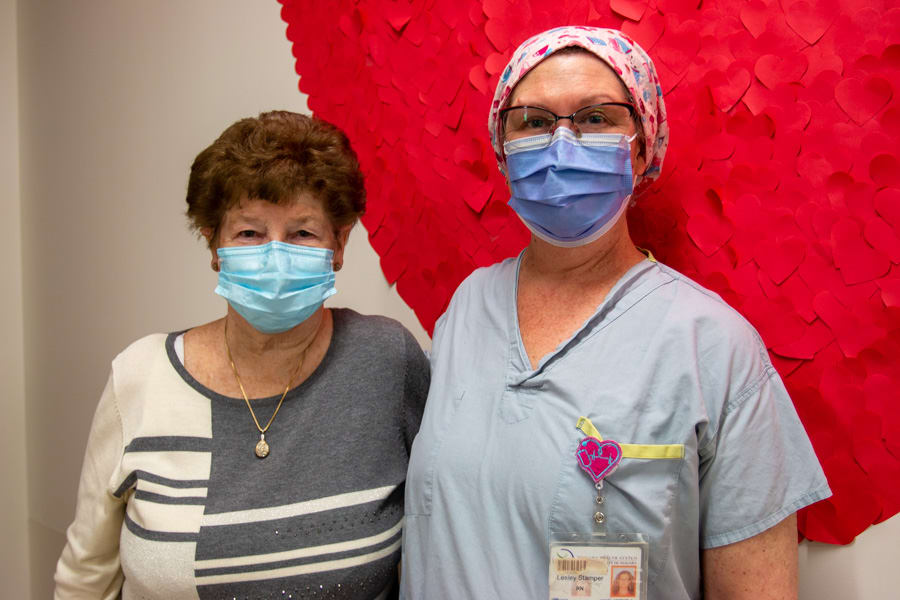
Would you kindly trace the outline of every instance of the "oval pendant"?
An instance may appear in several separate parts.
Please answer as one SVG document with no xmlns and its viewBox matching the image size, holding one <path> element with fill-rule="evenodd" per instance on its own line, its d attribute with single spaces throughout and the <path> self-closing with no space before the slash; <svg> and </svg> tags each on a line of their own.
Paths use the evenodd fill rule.
<svg viewBox="0 0 900 600">
<path fill-rule="evenodd" d="M 262 437 L 255 447 L 255 453 L 258 458 L 262 459 L 268 456 L 270 450 L 268 443 Z"/>
</svg>

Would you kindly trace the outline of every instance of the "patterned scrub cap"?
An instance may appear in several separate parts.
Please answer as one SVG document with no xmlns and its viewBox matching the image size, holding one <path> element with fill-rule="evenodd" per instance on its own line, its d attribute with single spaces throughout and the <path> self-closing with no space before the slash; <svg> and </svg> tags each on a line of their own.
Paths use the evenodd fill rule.
<svg viewBox="0 0 900 600">
<path fill-rule="evenodd" d="M 647 167 L 641 178 L 655 179 L 659 176 L 669 137 L 669 130 L 661 88 L 654 65 L 645 51 L 626 35 L 619 30 L 580 26 L 568 26 L 551 29 L 526 40 L 515 52 L 511 60 L 502 73 L 492 103 L 488 122 L 492 143 L 501 172 L 505 172 L 505 163 L 499 113 L 506 105 L 515 86 L 529 71 L 557 50 L 572 46 L 584 48 L 598 57 L 614 70 L 629 92 L 634 101 L 636 111 L 641 120 L 645 138 Z"/>
</svg>

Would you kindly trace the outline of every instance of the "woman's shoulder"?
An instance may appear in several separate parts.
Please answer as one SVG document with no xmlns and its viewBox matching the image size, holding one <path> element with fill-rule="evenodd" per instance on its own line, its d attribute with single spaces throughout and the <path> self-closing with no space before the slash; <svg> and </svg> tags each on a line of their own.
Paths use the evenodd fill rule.
<svg viewBox="0 0 900 600">
<path fill-rule="evenodd" d="M 160 385 L 176 377 L 176 372 L 173 368 L 174 346 L 173 342 L 177 334 L 153 333 L 140 338 L 131 343 L 114 358 L 111 363 L 110 382 L 116 395 L 121 398 L 132 397 L 137 390 L 145 390 Z"/>
<path fill-rule="evenodd" d="M 463 281 L 460 285 L 458 289 L 477 289 L 489 285 L 497 283 L 505 278 L 513 278 L 510 280 L 514 283 L 517 264 L 517 257 L 513 256 L 493 264 L 477 268 L 470 273 Z"/>
<path fill-rule="evenodd" d="M 381 315 L 363 314 L 351 308 L 331 308 L 332 317 L 336 323 L 343 327 L 357 330 L 394 333 L 407 330 L 400 322 L 393 318 Z"/>
<path fill-rule="evenodd" d="M 468 275 L 459 285 L 451 298 L 450 307 L 457 306 L 462 306 L 464 310 L 468 310 L 471 304 L 484 304 L 493 305 L 510 294 L 514 293 L 515 288 L 517 265 L 517 257 L 511 257 L 491 265 L 477 268 Z"/>
<path fill-rule="evenodd" d="M 113 360 L 113 364 L 122 366 L 166 356 L 166 351 L 168 338 L 178 334 L 162 333 L 151 333 L 140 338 L 134 341 L 124 348 Z"/>
<path fill-rule="evenodd" d="M 659 264 L 659 268 L 664 275 L 671 278 L 669 284 L 661 287 L 662 292 L 656 301 L 660 303 L 656 308 L 666 311 L 668 328 L 680 335 L 687 335 L 702 347 L 732 348 L 738 353 L 749 357 L 761 367 L 768 363 L 766 347 L 758 331 L 740 312 L 725 301 L 721 296 L 671 267 Z"/>
<path fill-rule="evenodd" d="M 707 288 L 686 275 L 669 266 L 659 263 L 658 267 L 663 274 L 670 279 L 672 299 L 675 303 L 675 308 L 681 312 L 687 317 L 701 318 L 708 317 L 721 321 L 732 322 L 737 328 L 744 328 L 752 330 L 752 326 L 740 312 L 729 304 L 716 292 Z"/>
<path fill-rule="evenodd" d="M 345 340 L 354 341 L 364 341 L 368 347 L 401 346 L 406 346 L 410 341 L 418 346 L 413 336 L 405 326 L 395 319 L 380 315 L 366 315 L 349 308 L 331 308 L 335 334 Z"/>
</svg>

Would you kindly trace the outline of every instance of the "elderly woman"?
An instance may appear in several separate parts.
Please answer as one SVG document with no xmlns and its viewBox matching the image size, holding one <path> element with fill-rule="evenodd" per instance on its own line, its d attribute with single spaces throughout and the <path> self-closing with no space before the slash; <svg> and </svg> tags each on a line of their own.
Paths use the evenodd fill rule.
<svg viewBox="0 0 900 600">
<path fill-rule="evenodd" d="M 365 206 L 365 192 L 356 157 L 344 135 L 330 124 L 290 112 L 270 112 L 235 123 L 195 159 L 188 184 L 187 213 L 193 226 L 207 239 L 218 281 L 215 291 L 229 302 L 225 317 L 186 331 L 151 335 L 134 343 L 113 361 L 111 376 L 97 408 L 87 447 L 75 518 L 56 571 L 56 598 L 308 598 L 382 598 L 395 586 L 400 549 L 403 493 L 409 448 L 420 421 L 429 378 L 427 360 L 411 335 L 395 321 L 322 306 L 334 292 L 334 271 L 340 269 L 349 232 Z"/>
<path fill-rule="evenodd" d="M 796 545 L 795 510 L 830 495 L 827 483 L 784 387 L 756 331 L 718 297 L 633 245 L 624 216 L 635 186 L 659 175 L 668 138 L 666 115 L 654 67 L 645 52 L 619 31 L 569 26 L 545 32 L 523 43 L 501 76 L 488 122 L 500 165 L 510 183 L 510 205 L 534 235 L 520 256 L 474 272 L 460 287 L 434 330 L 431 388 L 421 429 L 414 445 L 408 475 L 402 594 L 407 598 L 546 598 L 557 582 L 584 581 L 609 590 L 610 565 L 634 564 L 637 597 L 670 600 L 694 598 L 787 598 L 795 594 Z"/>
</svg>

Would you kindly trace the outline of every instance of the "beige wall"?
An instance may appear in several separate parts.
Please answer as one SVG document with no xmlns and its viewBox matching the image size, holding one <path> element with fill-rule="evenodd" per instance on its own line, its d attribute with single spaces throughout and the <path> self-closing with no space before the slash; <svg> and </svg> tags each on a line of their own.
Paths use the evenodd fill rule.
<svg viewBox="0 0 900 600">
<path fill-rule="evenodd" d="M 271 108 L 306 110 L 305 99 L 297 92 L 291 52 L 275 0 L 156 0 L 149 2 L 90 0 L 67 2 L 2 0 L 0 82 L 0 161 L 5 231 L 0 261 L 5 289 L 2 308 L 4 405 L 1 433 L 6 447 L 3 476 L 8 490 L 24 490 L 27 466 L 28 494 L 4 492 L 3 563 L 4 597 L 25 598 L 30 564 L 32 599 L 49 598 L 53 568 L 71 515 L 82 455 L 92 412 L 113 356 L 133 339 L 153 331 L 173 331 L 222 315 L 224 303 L 212 293 L 215 282 L 206 250 L 187 230 L 182 212 L 187 170 L 194 155 L 233 120 Z M 900 520 L 874 528 L 853 548 L 802 547 L 804 598 L 855 597 L 850 593 L 832 597 L 828 592 L 848 582 L 881 598 L 900 585 L 900 573 L 870 570 L 880 557 L 897 556 Z M 429 342 L 411 312 L 385 283 L 362 228 L 353 232 L 333 303 L 399 318 L 425 346 Z M 18 5 L 18 31 L 13 15 Z"/>
<path fill-rule="evenodd" d="M 0 347 L 0 434 L 2 454 L 0 465 L 0 479 L 3 483 L 2 506 L 0 514 L 0 579 L 3 583 L 3 596 L 10 598 L 28 598 L 29 545 L 26 522 L 27 506 L 24 363 L 23 358 L 21 239 L 21 210 L 19 180 L 19 141 L 16 0 L 0 0 L 0 222 L 4 228 L 0 239 L 0 283 L 4 292 L 0 296 L 0 329 L 2 336 Z"/>
</svg>

